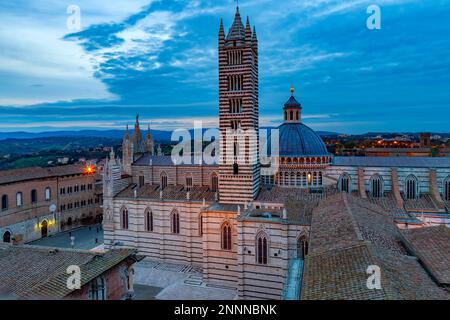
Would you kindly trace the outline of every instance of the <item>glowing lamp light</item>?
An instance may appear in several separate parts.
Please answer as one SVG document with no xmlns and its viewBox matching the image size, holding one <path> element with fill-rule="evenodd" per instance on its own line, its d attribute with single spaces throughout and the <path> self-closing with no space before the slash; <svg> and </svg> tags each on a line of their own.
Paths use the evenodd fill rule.
<svg viewBox="0 0 450 320">
<path fill-rule="evenodd" d="M 83 168 L 84 174 L 91 175 L 89 174 L 94 174 L 95 172 L 96 171 L 94 166 L 90 164 L 86 164 L 88 165 L 85 165 L 84 170 Z"/>
<path fill-rule="evenodd" d="M 311 183 L 312 179 L 312 177 L 311 173 L 308 173 L 307 177 L 308 181 L 308 183 Z"/>
</svg>

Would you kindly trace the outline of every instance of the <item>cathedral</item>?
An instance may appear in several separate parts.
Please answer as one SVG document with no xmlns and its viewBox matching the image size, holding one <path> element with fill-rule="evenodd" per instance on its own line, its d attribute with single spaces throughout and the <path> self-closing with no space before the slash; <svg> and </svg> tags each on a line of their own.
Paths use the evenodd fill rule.
<svg viewBox="0 0 450 320">
<path fill-rule="evenodd" d="M 381 245 L 380 250 L 399 255 L 398 261 L 409 263 L 397 239 L 409 239 L 401 231 L 440 228 L 439 216 L 448 219 L 450 210 L 450 158 L 400 157 L 338 157 L 330 154 L 320 136 L 302 121 L 302 105 L 295 96 L 294 87 L 287 94 L 287 100 L 280 108 L 281 125 L 265 138 L 273 144 L 268 147 L 263 146 L 259 127 L 258 38 L 248 18 L 244 27 L 238 7 L 233 22 L 227 34 L 221 21 L 218 38 L 220 156 L 217 165 L 202 161 L 195 163 L 179 163 L 155 148 L 149 129 L 144 140 L 137 116 L 132 136 L 126 128 L 120 160 L 112 152 L 104 167 L 103 196 L 105 247 L 121 245 L 135 249 L 152 260 L 190 265 L 201 268 L 205 283 L 235 289 L 240 299 L 265 299 L 314 298 L 316 288 L 309 281 L 331 278 L 314 272 L 324 254 L 357 252 L 376 259 L 365 251 L 371 240 L 374 247 L 382 243 L 393 243 L 387 248 Z M 423 285 L 438 298 L 443 294 L 417 263 L 409 269 L 417 271 L 417 277 L 424 277 Z M 359 260 L 346 255 L 349 269 Z M 389 240 L 379 242 L 374 234 Z M 322 294 L 330 294 L 331 290 L 324 288 Z M 241 139 L 243 132 L 253 132 Z M 391 290 L 384 295 L 392 298 Z M 349 222 L 338 230 L 343 221 Z"/>
</svg>

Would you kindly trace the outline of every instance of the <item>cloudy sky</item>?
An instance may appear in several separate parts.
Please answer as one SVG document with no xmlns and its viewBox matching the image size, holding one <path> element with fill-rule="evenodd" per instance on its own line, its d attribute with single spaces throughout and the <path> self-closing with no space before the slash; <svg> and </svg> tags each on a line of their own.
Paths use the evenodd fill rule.
<svg viewBox="0 0 450 320">
<path fill-rule="evenodd" d="M 218 113 L 217 78 L 217 34 L 221 17 L 227 30 L 234 16 L 236 1 L 226 0 L 187 1 L 181 0 L 46 0 L 17 0 L 0 2 L 0 131 L 42 131 L 68 129 L 99 129 L 122 128 L 139 113 L 144 124 L 150 121 L 154 129 L 171 129 L 177 127 L 193 127 L 192 119 L 203 120 L 205 126 L 216 126 Z M 288 98 L 291 84 L 296 87 L 296 96 L 303 105 L 304 122 L 315 129 L 348 133 L 358 133 L 370 131 L 421 131 L 450 132 L 450 23 L 450 1 L 444 0 L 370 0 L 241 0 L 239 4 L 242 17 L 250 16 L 251 23 L 256 25 L 260 48 L 260 102 L 262 126 L 279 124 L 282 117 L 281 107 Z M 381 9 L 381 30 L 370 30 L 366 27 L 367 7 L 376 3 Z M 81 30 L 73 30 L 66 25 L 71 16 L 69 5 L 77 5 L 81 11 Z"/>
</svg>

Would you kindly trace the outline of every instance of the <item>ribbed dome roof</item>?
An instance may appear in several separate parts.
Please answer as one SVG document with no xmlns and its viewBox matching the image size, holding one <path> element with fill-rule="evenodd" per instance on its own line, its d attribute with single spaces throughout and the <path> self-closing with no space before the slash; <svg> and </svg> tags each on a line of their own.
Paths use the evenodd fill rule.
<svg viewBox="0 0 450 320">
<path fill-rule="evenodd" d="M 297 101 L 293 95 L 289 98 L 289 100 L 284 104 L 284 108 L 300 108 L 301 106 L 301 104 Z"/>
<path fill-rule="evenodd" d="M 298 156 L 324 156 L 329 155 L 326 147 L 320 136 L 307 126 L 301 123 L 284 123 L 278 127 L 279 131 L 279 155 L 291 157 Z"/>
</svg>

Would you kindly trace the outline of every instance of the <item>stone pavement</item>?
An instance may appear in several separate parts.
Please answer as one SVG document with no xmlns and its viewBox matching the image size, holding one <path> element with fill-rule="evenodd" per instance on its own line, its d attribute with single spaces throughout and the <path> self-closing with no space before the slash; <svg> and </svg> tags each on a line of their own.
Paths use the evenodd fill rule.
<svg viewBox="0 0 450 320">
<path fill-rule="evenodd" d="M 233 288 L 209 285 L 204 282 L 202 277 L 201 268 L 186 265 L 163 263 L 151 260 L 147 258 L 134 265 L 135 272 L 134 279 L 135 284 L 139 286 L 141 291 L 146 286 L 152 288 L 153 292 L 156 292 L 158 287 L 163 289 L 154 298 L 161 300 L 230 300 L 237 299 L 237 291 Z M 139 294 L 135 298 L 140 299 Z"/>
<path fill-rule="evenodd" d="M 103 230 L 101 224 L 94 224 L 96 225 L 85 226 L 81 227 L 71 230 L 61 232 L 54 235 L 31 242 L 27 244 L 33 245 L 49 247 L 64 248 L 70 248 L 88 250 L 92 249 L 99 246 L 103 243 Z M 72 235 L 74 238 L 74 245 L 72 248 L 71 237 Z"/>
</svg>

